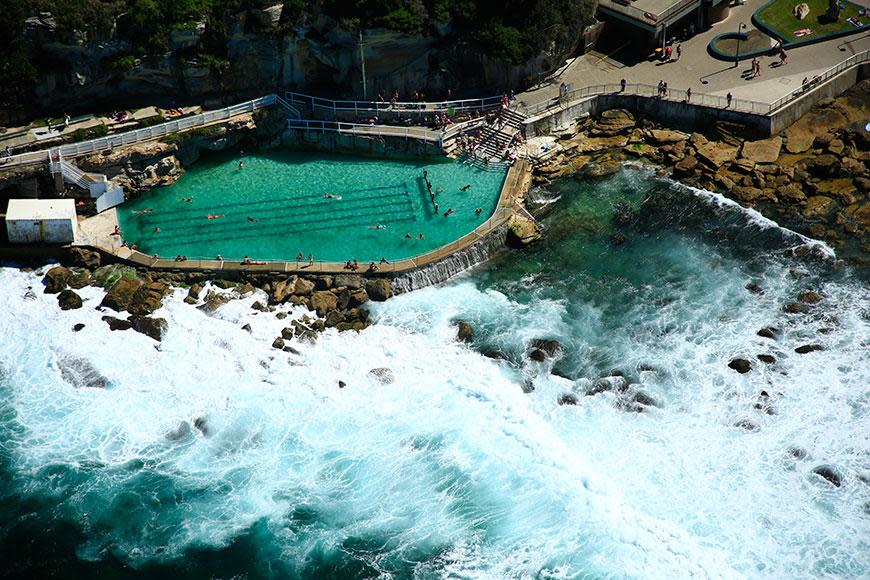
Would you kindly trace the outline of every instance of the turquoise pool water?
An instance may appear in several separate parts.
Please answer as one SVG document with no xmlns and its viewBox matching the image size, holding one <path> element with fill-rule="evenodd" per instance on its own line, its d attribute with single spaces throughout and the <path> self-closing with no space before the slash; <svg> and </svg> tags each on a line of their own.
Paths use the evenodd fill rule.
<svg viewBox="0 0 870 580">
<path fill-rule="evenodd" d="M 382 159 L 277 149 L 251 155 L 221 154 L 199 162 L 172 186 L 158 188 L 117 208 L 124 239 L 144 252 L 165 257 L 212 258 L 219 254 L 226 260 L 241 259 L 291 261 L 300 253 L 325 261 L 358 260 L 362 263 L 386 258 L 391 261 L 416 256 L 456 240 L 484 222 L 494 212 L 507 169 L 501 168 L 482 168 L 446 158 Z M 426 171 L 440 210 L 436 215 L 422 172 Z M 448 208 L 455 210 L 448 218 L 443 215 Z M 324 199 L 325 192 L 338 197 Z"/>
</svg>

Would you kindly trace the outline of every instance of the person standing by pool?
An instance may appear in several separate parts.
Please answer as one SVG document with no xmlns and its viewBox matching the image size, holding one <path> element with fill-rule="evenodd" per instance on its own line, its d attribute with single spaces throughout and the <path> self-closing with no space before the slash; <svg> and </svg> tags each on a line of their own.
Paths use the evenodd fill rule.
<svg viewBox="0 0 870 580">
<path fill-rule="evenodd" d="M 313 256 L 310 252 L 308 256 L 309 262 L 309 266 L 313 266 L 314 265 L 314 261 Z"/>
</svg>

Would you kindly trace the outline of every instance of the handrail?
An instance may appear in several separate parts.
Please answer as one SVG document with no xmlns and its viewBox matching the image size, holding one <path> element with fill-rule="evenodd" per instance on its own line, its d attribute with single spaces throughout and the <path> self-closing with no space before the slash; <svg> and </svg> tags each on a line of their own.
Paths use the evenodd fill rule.
<svg viewBox="0 0 870 580">
<path fill-rule="evenodd" d="M 365 134 L 383 136 L 410 137 L 430 141 L 440 141 L 441 135 L 440 131 L 426 129 L 421 127 L 405 127 L 385 125 L 376 125 L 306 119 L 288 119 L 288 128 L 293 129 L 318 130 L 322 132 L 327 131 L 358 134 Z"/>
<path fill-rule="evenodd" d="M 411 102 L 336 100 L 328 99 L 291 91 L 287 91 L 284 98 L 292 104 L 299 102 L 312 109 L 319 108 L 336 112 L 340 111 L 344 112 L 369 113 L 398 112 L 412 114 L 427 114 L 448 112 L 452 110 L 458 112 L 474 110 L 484 110 L 498 107 L 504 97 L 495 96 L 473 99 L 442 101 Z"/>
<path fill-rule="evenodd" d="M 818 85 L 827 81 L 848 69 L 863 63 L 870 61 L 870 49 L 853 55 L 822 73 L 823 74 L 814 76 L 812 80 L 775 101 L 770 106 L 770 112 L 776 111 L 783 106 L 812 90 Z"/>
<path fill-rule="evenodd" d="M 249 113 L 261 108 L 271 106 L 276 103 L 277 95 L 270 94 L 254 100 L 184 118 L 177 119 L 160 124 L 81 142 L 67 144 L 52 148 L 67 156 L 75 156 L 132 144 L 153 139 L 164 135 L 205 125 L 215 121 L 228 119 L 243 113 Z M 11 166 L 30 163 L 44 160 L 47 150 L 14 155 L 4 160 L 3 166 Z"/>
</svg>

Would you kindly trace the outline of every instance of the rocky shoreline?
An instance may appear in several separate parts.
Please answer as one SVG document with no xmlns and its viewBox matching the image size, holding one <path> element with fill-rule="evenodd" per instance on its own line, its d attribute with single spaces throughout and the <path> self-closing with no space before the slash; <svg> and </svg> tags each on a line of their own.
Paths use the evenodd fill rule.
<svg viewBox="0 0 870 580">
<path fill-rule="evenodd" d="M 635 160 L 655 166 L 661 175 L 668 175 L 686 185 L 720 193 L 808 236 L 826 241 L 845 261 L 870 267 L 870 198 L 870 134 L 863 128 L 870 116 L 870 81 L 866 79 L 836 99 L 825 99 L 780 135 L 761 140 L 752 140 L 740 126 L 721 123 L 711 126 L 705 134 L 678 131 L 636 116 L 625 110 L 606 110 L 597 118 L 582 118 L 556 136 L 556 146 L 537 160 L 534 166 L 534 181 L 543 185 L 559 177 L 600 178 L 616 173 L 624 161 Z"/>
<path fill-rule="evenodd" d="M 309 313 L 291 321 L 273 343 L 276 349 L 293 350 L 286 343 L 293 339 L 315 341 L 319 333 L 329 328 L 345 331 L 360 331 L 369 326 L 372 320 L 365 306 L 369 301 L 385 301 L 394 293 L 389 279 L 383 278 L 367 278 L 355 274 L 288 276 L 241 273 L 236 279 L 218 278 L 204 272 L 177 273 L 152 271 L 117 263 L 103 264 L 99 253 L 81 248 L 71 248 L 62 259 L 63 264 L 50 267 L 44 274 L 44 292 L 57 295 L 59 307 L 64 311 L 84 308 L 84 302 L 76 291 L 87 286 L 99 287 L 107 292 L 96 309 L 106 313 L 102 318 L 113 331 L 133 330 L 149 336 L 159 342 L 168 330 L 168 321 L 152 315 L 163 306 L 163 300 L 172 293 L 186 289 L 185 302 L 210 315 L 232 300 L 249 297 L 259 290 L 267 298 L 253 302 L 251 309 L 283 319 L 288 317 L 287 311 L 276 308 L 284 304 L 306 308 Z"/>
</svg>

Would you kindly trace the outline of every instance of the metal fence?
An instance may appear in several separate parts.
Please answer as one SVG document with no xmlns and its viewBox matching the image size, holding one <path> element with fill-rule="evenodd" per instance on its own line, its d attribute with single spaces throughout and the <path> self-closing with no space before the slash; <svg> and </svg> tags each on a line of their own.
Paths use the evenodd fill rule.
<svg viewBox="0 0 870 580">
<path fill-rule="evenodd" d="M 503 97 L 496 96 L 474 99 L 428 102 L 394 102 L 334 100 L 293 92 L 285 92 L 284 99 L 294 106 L 298 105 L 308 108 L 313 112 L 318 109 L 330 111 L 334 114 L 340 112 L 353 112 L 357 114 L 379 114 L 383 113 L 426 114 L 475 111 L 489 110 L 500 106 Z"/>
<path fill-rule="evenodd" d="M 306 119 L 288 119 L 288 129 L 298 129 L 310 131 L 333 132 L 363 136 L 401 137 L 436 142 L 441 142 L 441 132 L 421 127 L 412 126 L 406 127 L 382 125 L 375 125 Z"/>
<path fill-rule="evenodd" d="M 799 88 L 792 91 L 770 104 L 769 112 L 775 111 L 789 103 L 800 98 L 813 90 L 818 86 L 851 68 L 870 61 L 870 50 L 866 50 L 850 57 L 819 75 L 814 76 L 805 83 Z"/>
<path fill-rule="evenodd" d="M 277 97 L 274 93 L 260 98 L 221 109 L 208 112 L 126 132 L 81 142 L 62 145 L 51 149 L 59 151 L 64 157 L 71 157 L 138 143 L 161 137 L 170 134 L 210 124 L 217 121 L 226 120 L 243 113 L 249 113 L 258 109 L 274 105 Z M 1 166 L 5 167 L 46 161 L 48 150 L 43 150 L 10 156 L 4 160 Z"/>
</svg>

